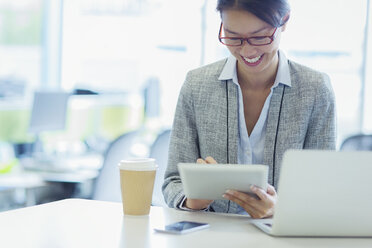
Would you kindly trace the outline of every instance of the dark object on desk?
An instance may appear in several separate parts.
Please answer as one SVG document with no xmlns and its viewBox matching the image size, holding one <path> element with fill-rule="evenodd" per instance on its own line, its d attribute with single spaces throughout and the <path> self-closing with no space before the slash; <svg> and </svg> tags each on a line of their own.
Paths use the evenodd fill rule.
<svg viewBox="0 0 372 248">
<path fill-rule="evenodd" d="M 31 156 L 33 151 L 34 151 L 34 143 L 32 142 L 30 143 L 14 143 L 13 146 L 15 155 L 17 158 L 24 157 L 29 157 Z"/>
<path fill-rule="evenodd" d="M 344 140 L 340 148 L 340 150 L 351 150 L 368 151 L 372 151 L 372 134 L 369 135 L 365 134 L 359 134 L 348 137 Z"/>
<path fill-rule="evenodd" d="M 74 89 L 73 94 L 74 95 L 97 95 L 100 93 L 87 89 L 81 89 L 77 88 L 79 89 Z"/>
</svg>

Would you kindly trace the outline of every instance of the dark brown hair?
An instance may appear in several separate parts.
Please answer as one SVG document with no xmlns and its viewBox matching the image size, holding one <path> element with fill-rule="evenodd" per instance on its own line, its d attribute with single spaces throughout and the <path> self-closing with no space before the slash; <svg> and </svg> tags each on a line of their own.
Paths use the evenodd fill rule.
<svg viewBox="0 0 372 248">
<path fill-rule="evenodd" d="M 288 20 L 289 16 L 285 16 L 290 12 L 290 7 L 287 0 L 218 0 L 217 6 L 216 10 L 222 13 L 222 11 L 232 9 L 248 11 L 260 19 L 274 27 L 279 27 L 283 25 Z"/>
</svg>

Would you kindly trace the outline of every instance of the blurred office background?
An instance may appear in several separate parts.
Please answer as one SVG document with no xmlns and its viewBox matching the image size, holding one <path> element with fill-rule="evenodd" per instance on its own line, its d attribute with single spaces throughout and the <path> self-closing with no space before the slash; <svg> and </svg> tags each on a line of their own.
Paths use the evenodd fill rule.
<svg viewBox="0 0 372 248">
<path fill-rule="evenodd" d="M 188 70 L 219 60 L 230 54 L 217 38 L 220 21 L 219 15 L 215 10 L 216 0 L 191 0 L 187 1 L 157 0 L 0 0 L 0 210 L 41 203 L 66 197 L 78 197 L 93 198 L 95 188 L 111 144 L 124 134 L 136 134 L 125 156 L 132 157 L 149 156 L 156 138 L 171 127 L 178 94 Z M 289 58 L 324 72 L 330 76 L 336 97 L 338 116 L 338 148 L 349 135 L 372 132 L 372 104 L 372 75 L 371 71 L 372 47 L 372 24 L 370 13 L 372 9 L 368 0 L 316 0 L 312 1 L 290 0 L 292 10 L 290 21 L 282 38 L 282 48 Z M 40 92 L 69 94 L 65 101 L 56 102 L 57 97 L 48 98 L 35 110 L 35 98 Z M 78 164 L 86 177 L 74 178 L 76 168 L 62 168 Z M 42 171 L 56 165 L 53 173 L 46 174 Z M 31 122 L 32 118 L 45 121 L 49 125 Z M 44 168 L 32 168 L 36 161 Z M 22 173 L 26 167 L 35 173 Z M 58 172 L 64 175 L 59 178 Z"/>
</svg>

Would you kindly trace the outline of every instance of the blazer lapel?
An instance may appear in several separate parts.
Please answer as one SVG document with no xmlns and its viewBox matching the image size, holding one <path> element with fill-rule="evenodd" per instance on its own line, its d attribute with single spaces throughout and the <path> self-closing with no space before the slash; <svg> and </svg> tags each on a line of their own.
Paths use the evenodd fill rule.
<svg viewBox="0 0 372 248">
<path fill-rule="evenodd" d="M 281 102 L 282 98 L 283 90 L 285 86 L 280 84 L 274 89 L 273 93 L 268 114 L 267 121 L 266 133 L 264 151 L 264 164 L 269 165 L 269 183 L 274 185 L 273 178 L 273 164 L 274 162 L 273 157 L 275 153 L 274 148 L 275 150 L 275 139 L 278 138 L 277 135 L 278 122 Z M 279 179 L 275 178 L 275 182 Z"/>
<path fill-rule="evenodd" d="M 227 119 L 228 127 L 228 148 L 228 162 L 232 164 L 237 164 L 237 159 L 238 131 L 238 111 L 237 113 L 238 105 L 237 107 L 238 99 L 237 101 L 238 95 L 237 86 L 230 80 L 225 83 L 227 83 L 228 109 L 228 114 Z"/>
</svg>

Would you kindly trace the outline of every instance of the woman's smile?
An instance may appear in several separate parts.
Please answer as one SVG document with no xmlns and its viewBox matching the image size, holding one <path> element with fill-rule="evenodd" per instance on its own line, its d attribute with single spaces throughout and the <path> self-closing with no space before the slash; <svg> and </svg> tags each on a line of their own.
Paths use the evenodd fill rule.
<svg viewBox="0 0 372 248">
<path fill-rule="evenodd" d="M 242 59 L 245 64 L 249 66 L 256 66 L 260 64 L 263 59 L 264 55 L 265 54 L 262 54 L 258 56 L 253 58 L 249 58 L 241 56 Z"/>
</svg>

